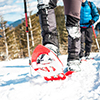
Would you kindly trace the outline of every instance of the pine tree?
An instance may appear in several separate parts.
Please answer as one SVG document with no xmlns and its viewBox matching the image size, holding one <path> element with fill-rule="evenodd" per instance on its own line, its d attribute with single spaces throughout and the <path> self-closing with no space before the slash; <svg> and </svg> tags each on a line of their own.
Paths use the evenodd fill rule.
<svg viewBox="0 0 100 100">
<path fill-rule="evenodd" d="M 4 53 L 4 59 L 8 60 L 8 45 L 7 41 L 6 30 L 5 32 L 6 28 L 6 25 L 7 21 L 4 21 L 3 17 L 1 16 L 0 15 L 0 20 L 1 28 L 3 31 L 3 38 L 4 38 L 3 42 L 5 43 L 5 47 L 4 51 L 6 51 L 6 53 Z"/>
</svg>

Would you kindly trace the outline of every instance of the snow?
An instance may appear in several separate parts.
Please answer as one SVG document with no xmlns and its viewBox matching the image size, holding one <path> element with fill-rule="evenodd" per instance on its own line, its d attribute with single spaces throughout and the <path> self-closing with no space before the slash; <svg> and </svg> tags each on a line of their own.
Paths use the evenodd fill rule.
<svg viewBox="0 0 100 100">
<path fill-rule="evenodd" d="M 100 53 L 91 53 L 90 57 L 95 57 L 95 59 L 93 60 L 83 61 L 81 64 L 81 72 L 73 73 L 71 77 L 67 77 L 65 80 L 55 81 L 50 81 L 48 82 L 43 79 L 40 75 L 32 70 L 33 76 L 30 76 L 30 67 L 28 64 L 29 59 L 28 58 L 24 59 L 17 59 L 9 61 L 4 61 L 0 62 L 0 100 L 100 100 Z M 60 58 L 64 65 L 66 65 L 67 61 L 67 55 L 61 55 Z"/>
</svg>

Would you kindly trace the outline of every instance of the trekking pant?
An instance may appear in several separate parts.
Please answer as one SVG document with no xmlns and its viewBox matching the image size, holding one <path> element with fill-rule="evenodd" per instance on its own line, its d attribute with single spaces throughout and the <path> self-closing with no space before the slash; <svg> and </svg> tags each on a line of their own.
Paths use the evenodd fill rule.
<svg viewBox="0 0 100 100">
<path fill-rule="evenodd" d="M 80 30 L 80 26 L 79 22 L 80 18 L 80 14 L 81 4 L 82 0 L 63 0 L 64 4 L 65 14 L 66 28 L 68 32 L 68 59 L 66 60 L 70 61 L 75 60 L 79 60 L 80 46 L 80 39 L 81 35 Z"/>
<path fill-rule="evenodd" d="M 63 0 L 64 4 L 65 15 L 69 15 L 76 18 L 80 19 L 80 12 L 82 0 Z"/>
<path fill-rule="evenodd" d="M 42 32 L 41 30 L 41 32 L 43 40 L 42 43 L 43 41 L 43 45 L 50 44 L 52 44 L 59 48 L 58 41 L 58 34 L 57 30 L 56 21 L 54 9 L 56 7 L 57 1 L 58 0 L 38 0 L 38 8 L 39 12 L 38 10 L 39 19 Z"/>
<path fill-rule="evenodd" d="M 81 35 L 80 30 L 78 25 L 76 28 L 76 29 L 73 28 L 75 27 L 71 27 L 70 26 L 71 30 L 76 30 L 74 31 L 69 31 L 68 28 L 69 28 L 67 25 L 66 27 L 68 31 L 68 59 L 66 60 L 70 61 L 75 60 L 79 60 L 80 46 L 80 39 Z M 77 33 L 77 36 L 76 34 L 77 37 L 72 37 L 75 35 L 71 35 Z"/>
<path fill-rule="evenodd" d="M 92 37 L 93 32 L 92 27 L 88 27 L 90 28 L 81 28 L 81 50 L 80 55 L 83 55 L 85 50 L 85 56 L 89 56 L 89 55 L 91 51 L 91 46 L 93 42 Z"/>
</svg>

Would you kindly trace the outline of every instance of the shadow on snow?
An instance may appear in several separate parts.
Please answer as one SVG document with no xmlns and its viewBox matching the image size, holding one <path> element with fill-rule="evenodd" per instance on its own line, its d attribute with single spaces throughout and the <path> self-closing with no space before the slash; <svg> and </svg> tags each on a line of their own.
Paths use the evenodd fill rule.
<svg viewBox="0 0 100 100">
<path fill-rule="evenodd" d="M 9 85 L 14 84 L 12 85 L 20 84 L 28 82 L 30 82 L 32 78 L 33 81 L 33 79 L 37 79 L 37 78 L 41 76 L 39 75 L 35 75 L 37 76 L 28 77 L 30 76 L 26 75 L 30 73 L 24 73 L 26 74 L 17 75 L 20 76 L 26 76 L 23 78 L 15 79 L 6 81 L 2 81 L 4 82 L 0 84 L 0 87 L 8 86 Z"/>
<path fill-rule="evenodd" d="M 21 66 L 18 65 L 16 66 L 5 66 L 5 68 L 22 68 L 29 67 L 31 66 L 27 66 L 19 65 Z"/>
</svg>

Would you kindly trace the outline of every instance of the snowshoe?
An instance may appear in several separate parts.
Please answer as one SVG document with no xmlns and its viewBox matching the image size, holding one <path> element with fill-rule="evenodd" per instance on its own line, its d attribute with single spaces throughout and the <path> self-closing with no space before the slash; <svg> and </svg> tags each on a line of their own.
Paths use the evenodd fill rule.
<svg viewBox="0 0 100 100">
<path fill-rule="evenodd" d="M 64 67 L 62 63 L 58 57 L 56 56 L 54 52 L 53 52 L 49 49 L 42 45 L 38 45 L 34 50 L 32 55 L 31 64 L 32 68 L 36 71 L 42 76 L 43 76 L 46 81 L 50 81 L 51 79 L 51 81 L 56 80 L 62 80 L 66 79 L 66 77 L 64 73 L 63 72 L 63 67 Z"/>
</svg>

